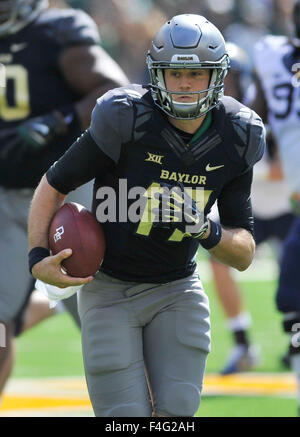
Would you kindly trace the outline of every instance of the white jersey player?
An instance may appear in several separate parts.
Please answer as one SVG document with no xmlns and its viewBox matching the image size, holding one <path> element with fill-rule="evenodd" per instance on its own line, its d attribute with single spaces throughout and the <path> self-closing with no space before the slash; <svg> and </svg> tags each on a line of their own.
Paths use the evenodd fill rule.
<svg viewBox="0 0 300 437">
<path fill-rule="evenodd" d="M 257 246 L 266 241 L 274 243 L 278 258 L 284 240 L 294 219 L 288 199 L 287 185 L 283 179 L 274 141 L 269 132 L 266 151 L 261 161 L 256 164 L 253 171 L 253 180 L 251 193 L 254 222 L 254 235 Z M 260 355 L 258 347 L 252 344 L 250 336 L 251 316 L 244 301 L 242 292 L 229 267 L 216 261 L 211 257 L 211 265 L 217 294 L 227 319 L 228 328 L 232 336 L 233 346 L 230 350 L 226 362 L 221 371 L 222 375 L 251 370 L 260 363 Z M 225 93 L 234 97 L 246 104 L 252 101 L 255 94 L 255 88 L 252 83 L 252 68 L 247 54 L 236 44 L 227 42 L 226 47 L 230 56 L 231 64 L 230 72 L 225 79 Z M 219 220 L 217 205 L 213 206 L 210 217 L 214 220 Z M 289 354 L 285 354 L 282 361 L 288 365 Z"/>
<path fill-rule="evenodd" d="M 267 36 L 257 43 L 255 50 L 255 60 L 257 75 L 257 91 L 253 106 L 260 115 L 267 120 L 274 135 L 275 140 L 278 145 L 284 173 L 287 182 L 290 195 L 299 210 L 300 188 L 300 149 L 299 145 L 300 131 L 300 84 L 298 71 L 300 66 L 300 1 L 298 0 L 294 4 L 293 16 L 295 32 L 294 39 L 282 36 Z M 295 330 L 300 321 L 300 280 L 299 269 L 300 245 L 300 217 L 297 217 L 285 241 L 281 262 L 279 284 L 277 292 L 277 308 L 284 313 L 284 329 L 291 335 L 290 350 L 292 367 L 297 376 L 299 385 L 299 407 L 300 405 L 300 342 Z"/>
<path fill-rule="evenodd" d="M 300 47 L 296 47 L 287 37 L 268 35 L 258 42 L 254 52 L 256 69 L 260 83 L 267 105 L 268 122 L 279 147 L 284 172 L 291 194 L 295 192 L 300 192 L 299 151 L 300 92 L 300 83 L 296 72 L 300 67 L 300 63 L 296 60 L 300 61 Z"/>
</svg>

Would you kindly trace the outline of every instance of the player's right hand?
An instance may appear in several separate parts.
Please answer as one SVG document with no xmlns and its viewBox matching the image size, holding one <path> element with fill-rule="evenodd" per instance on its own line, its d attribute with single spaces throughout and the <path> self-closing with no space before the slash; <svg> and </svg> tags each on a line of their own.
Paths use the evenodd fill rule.
<svg viewBox="0 0 300 437">
<path fill-rule="evenodd" d="M 173 186 L 165 183 L 161 184 L 162 192 L 156 192 L 154 196 L 159 202 L 158 207 L 151 209 L 155 217 L 153 224 L 153 227 L 160 228 L 178 229 L 185 234 L 195 239 L 201 239 L 206 233 L 209 227 L 208 219 L 204 214 L 198 210 L 196 203 L 188 194 L 182 183 Z"/>
<path fill-rule="evenodd" d="M 16 127 L 1 130 L 0 135 L 0 159 L 5 159 L 9 158 L 21 162 L 23 156 L 28 153 L 32 155 L 40 153 L 60 135 L 65 135 L 68 131 L 68 126 L 64 119 L 63 115 L 56 111 L 55 112 L 27 120 Z"/>
<path fill-rule="evenodd" d="M 71 249 L 65 249 L 53 256 L 49 256 L 34 265 L 32 269 L 32 275 L 37 279 L 49 284 L 60 288 L 64 288 L 77 285 L 83 285 L 88 283 L 93 280 L 93 276 L 82 278 L 76 278 L 68 275 L 62 272 L 62 266 L 61 264 L 63 260 L 69 257 L 72 253 Z"/>
<path fill-rule="evenodd" d="M 64 117 L 59 111 L 53 111 L 55 112 L 38 117 L 30 119 L 19 125 L 17 129 L 20 136 L 24 142 L 25 142 L 32 152 L 37 152 L 44 148 L 50 144 L 54 141 L 57 135 L 64 135 L 67 133 L 68 129 L 67 123 L 65 122 Z"/>
</svg>

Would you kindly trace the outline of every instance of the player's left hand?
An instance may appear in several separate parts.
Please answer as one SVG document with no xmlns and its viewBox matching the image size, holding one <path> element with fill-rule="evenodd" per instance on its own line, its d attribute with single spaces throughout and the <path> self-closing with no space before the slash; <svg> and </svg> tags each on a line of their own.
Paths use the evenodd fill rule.
<svg viewBox="0 0 300 437">
<path fill-rule="evenodd" d="M 196 239 L 201 239 L 206 233 L 209 227 L 209 223 L 207 218 L 203 213 L 198 210 L 196 203 L 187 193 L 182 184 L 179 183 L 174 186 L 167 184 L 162 184 L 163 192 L 159 192 L 154 195 L 159 201 L 159 207 L 152 210 L 155 216 L 153 226 L 157 228 L 175 228 L 186 234 L 190 234 L 190 236 Z"/>
</svg>

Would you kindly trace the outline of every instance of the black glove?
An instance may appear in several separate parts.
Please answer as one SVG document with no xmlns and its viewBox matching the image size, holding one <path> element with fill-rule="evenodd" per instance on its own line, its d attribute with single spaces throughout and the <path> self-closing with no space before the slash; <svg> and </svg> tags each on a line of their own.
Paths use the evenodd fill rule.
<svg viewBox="0 0 300 437">
<path fill-rule="evenodd" d="M 63 114 L 58 111 L 53 111 L 55 112 L 27 120 L 16 127 L 5 129 L 0 131 L 0 159 L 4 159 L 9 157 L 9 155 L 16 159 L 20 158 L 24 153 L 37 154 L 41 152 L 59 136 L 68 134 L 69 122 L 71 115 L 65 118 Z"/>
<path fill-rule="evenodd" d="M 190 236 L 196 239 L 201 239 L 206 232 L 209 226 L 207 217 L 202 213 L 198 209 L 195 201 L 189 196 L 184 188 L 183 184 L 177 183 L 179 184 L 174 186 L 167 184 L 162 184 L 163 192 L 161 193 L 155 193 L 154 197 L 159 200 L 159 204 L 158 208 L 153 208 L 152 212 L 155 216 L 153 223 L 153 227 L 160 228 L 175 229 L 179 229 L 181 232 L 190 234 Z"/>
</svg>

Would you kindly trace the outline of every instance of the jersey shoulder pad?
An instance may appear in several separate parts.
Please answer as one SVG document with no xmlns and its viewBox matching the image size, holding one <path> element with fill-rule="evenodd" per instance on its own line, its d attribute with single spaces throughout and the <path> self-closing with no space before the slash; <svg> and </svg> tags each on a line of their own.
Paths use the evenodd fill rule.
<svg viewBox="0 0 300 437">
<path fill-rule="evenodd" d="M 259 39 L 255 44 L 253 49 L 254 61 L 256 58 L 260 59 L 262 55 L 263 56 L 276 52 L 283 46 L 287 44 L 289 41 L 287 37 L 286 36 L 266 35 L 265 36 Z"/>
<path fill-rule="evenodd" d="M 287 37 L 268 35 L 259 40 L 254 46 L 253 55 L 254 68 L 258 78 L 263 84 L 266 79 L 266 75 L 271 74 L 271 72 L 278 71 L 282 66 L 282 58 L 286 51 L 290 45 Z"/>
<path fill-rule="evenodd" d="M 90 16 L 83 11 L 78 9 L 59 9 L 51 8 L 39 15 L 38 24 L 45 28 L 48 37 L 55 41 L 59 46 L 64 47 L 75 45 L 91 45 L 100 43 L 100 36 L 96 24 Z"/>
<path fill-rule="evenodd" d="M 120 151 L 118 147 L 111 147 L 107 148 L 103 143 L 105 137 L 115 138 L 115 143 L 117 140 L 120 144 L 127 143 L 133 136 L 133 127 L 136 114 L 135 107 L 139 104 L 143 107 L 145 107 L 143 96 L 147 91 L 139 85 L 127 85 L 129 86 L 117 88 L 110 90 L 98 99 L 95 107 L 92 113 L 90 132 L 94 140 L 100 147 L 107 154 L 117 163 Z"/>
<path fill-rule="evenodd" d="M 143 97 L 147 91 L 140 85 L 133 84 L 129 84 L 129 85 L 112 89 L 107 92 L 97 100 L 94 114 L 97 118 L 97 114 L 103 113 L 104 116 L 111 122 L 115 122 L 117 114 L 119 115 L 126 112 L 126 116 L 133 112 L 133 107 L 137 104 L 144 106 L 148 104 Z"/>
<path fill-rule="evenodd" d="M 246 170 L 252 168 L 254 164 L 262 158 L 265 148 L 265 127 L 260 117 L 251 109 L 232 98 L 225 95 L 222 100 L 225 109 L 226 125 L 226 132 L 228 132 L 231 144 L 230 145 L 231 153 L 234 152 L 231 156 L 233 160 L 241 162 Z"/>
</svg>

